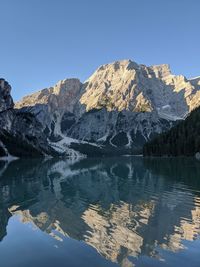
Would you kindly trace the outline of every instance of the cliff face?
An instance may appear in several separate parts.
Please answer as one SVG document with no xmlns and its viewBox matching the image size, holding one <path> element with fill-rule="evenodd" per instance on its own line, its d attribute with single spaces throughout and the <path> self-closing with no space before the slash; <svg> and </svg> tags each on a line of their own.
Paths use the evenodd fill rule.
<svg viewBox="0 0 200 267">
<path fill-rule="evenodd" d="M 0 112 L 13 108 L 14 105 L 13 100 L 10 94 L 11 88 L 11 87 L 4 79 L 0 78 Z"/>
<path fill-rule="evenodd" d="M 11 86 L 5 80 L 1 78 L 0 81 L 0 131 L 1 133 L 4 129 L 8 129 L 10 126 L 12 119 L 12 112 L 9 110 L 13 109 L 14 104 L 11 95 L 10 96 Z M 8 155 L 7 154 L 7 150 L 2 141 L 0 137 L 0 157 Z"/>
<path fill-rule="evenodd" d="M 43 124 L 46 130 L 46 134 L 54 136 L 54 135 L 58 135 L 61 131 L 60 129 L 61 125 L 61 121 L 66 115 L 64 114 L 70 114 L 74 112 L 74 107 L 78 100 L 78 96 L 79 96 L 82 85 L 78 79 L 67 79 L 58 82 L 54 87 L 47 88 L 25 97 L 19 102 L 15 104 L 15 108 L 20 109 L 26 112 L 30 112 L 36 116 L 39 121 Z"/>
<path fill-rule="evenodd" d="M 140 112 L 144 111 L 149 112 L 156 109 L 161 115 L 166 113 L 166 115 L 173 117 L 179 117 L 183 118 L 185 114 L 195 108 L 196 106 L 193 99 L 197 94 L 195 81 L 192 82 L 188 80 L 182 75 L 176 76 L 171 73 L 169 65 L 164 64 L 147 67 L 148 66 L 138 64 L 129 60 L 124 60 L 101 66 L 88 80 L 85 84 L 85 89 L 83 95 L 81 96 L 80 103 L 85 105 L 87 111 L 96 108 L 106 107 L 107 110 L 119 110 L 117 111 L 128 110 L 134 112 Z"/>
<path fill-rule="evenodd" d="M 19 157 L 22 156 L 42 156 L 46 154 L 54 155 L 58 154 L 48 143 L 46 135 L 41 131 L 42 125 L 32 113 L 24 112 L 22 110 L 14 111 L 14 105 L 13 100 L 10 94 L 11 86 L 4 79 L 0 79 L 0 140 L 0 157 L 8 156 L 10 155 Z"/>
</svg>

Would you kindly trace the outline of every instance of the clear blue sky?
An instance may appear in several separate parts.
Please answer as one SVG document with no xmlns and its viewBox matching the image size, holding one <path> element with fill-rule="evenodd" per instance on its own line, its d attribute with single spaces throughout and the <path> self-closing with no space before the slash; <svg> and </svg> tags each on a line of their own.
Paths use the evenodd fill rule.
<svg viewBox="0 0 200 267">
<path fill-rule="evenodd" d="M 200 0 L 0 0 L 0 76 L 7 79 L 13 87 L 12 94 L 16 101 L 23 96 L 39 89 L 54 85 L 58 80 L 70 77 L 76 77 L 83 81 L 90 76 L 99 65 L 122 59 L 131 59 L 148 65 L 164 63 L 169 63 L 173 72 L 177 74 L 183 74 L 187 77 L 200 76 Z"/>
</svg>

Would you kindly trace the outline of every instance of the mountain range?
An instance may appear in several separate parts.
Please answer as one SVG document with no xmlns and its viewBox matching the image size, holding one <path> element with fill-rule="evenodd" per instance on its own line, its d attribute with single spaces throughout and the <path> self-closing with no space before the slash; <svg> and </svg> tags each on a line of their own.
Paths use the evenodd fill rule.
<svg viewBox="0 0 200 267">
<path fill-rule="evenodd" d="M 54 86 L 46 88 L 25 97 L 14 105 L 10 92 L 12 88 L 4 79 L 0 79 L 0 156 L 5 156 L 10 154 L 14 156 L 41 156 L 45 155 L 58 156 L 64 155 L 72 157 L 119 154 L 140 154 L 145 143 L 153 139 L 159 134 L 168 130 L 178 122 L 185 119 L 191 111 L 200 105 L 200 77 L 189 79 L 182 75 L 173 75 L 168 64 L 148 66 L 129 60 L 124 60 L 102 65 L 83 83 L 78 79 L 73 78 L 60 81 Z"/>
</svg>

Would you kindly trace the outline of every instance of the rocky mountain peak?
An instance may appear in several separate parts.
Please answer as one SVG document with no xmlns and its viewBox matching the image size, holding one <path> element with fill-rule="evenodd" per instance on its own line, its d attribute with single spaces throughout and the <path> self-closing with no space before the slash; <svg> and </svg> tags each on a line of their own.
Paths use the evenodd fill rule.
<svg viewBox="0 0 200 267">
<path fill-rule="evenodd" d="M 85 106 L 86 111 L 93 109 L 100 109 L 103 107 L 107 109 L 108 111 L 113 110 L 119 110 L 117 111 L 126 110 L 133 110 L 132 100 L 138 96 L 132 94 L 137 84 L 136 79 L 137 73 L 140 69 L 140 65 L 130 60 L 123 60 L 121 61 L 117 61 L 113 63 L 103 65 L 99 68 L 94 73 L 87 81 L 82 95 L 80 99 L 80 103 Z"/>
<path fill-rule="evenodd" d="M 10 94 L 11 90 L 11 87 L 7 81 L 5 81 L 5 79 L 0 78 L 0 112 L 7 110 L 11 108 L 13 108 L 14 105 L 13 100 Z"/>
<path fill-rule="evenodd" d="M 160 78 L 161 79 L 172 74 L 170 69 L 170 65 L 168 64 L 162 64 L 160 65 L 155 65 L 148 67 L 149 69 L 150 70 L 155 74 L 156 78 Z"/>
<path fill-rule="evenodd" d="M 64 95 L 70 91 L 75 91 L 80 88 L 81 84 L 79 79 L 74 78 L 70 78 L 68 79 L 60 80 L 53 88 L 53 92 L 51 93 L 54 93 L 56 95 Z"/>
<path fill-rule="evenodd" d="M 129 59 L 123 59 L 125 60 L 120 60 L 112 62 L 113 63 L 104 64 L 97 69 L 97 71 L 102 70 L 108 69 L 112 69 L 112 67 L 115 71 L 121 68 L 127 69 L 128 68 L 132 69 L 135 68 L 139 68 L 139 65 L 135 62 Z"/>
<path fill-rule="evenodd" d="M 26 96 L 20 101 L 15 104 L 15 107 L 18 108 L 34 106 L 40 104 L 44 105 L 48 104 L 51 109 L 54 110 L 56 109 L 65 110 L 67 109 L 71 111 L 72 110 L 75 103 L 78 95 L 79 95 L 81 88 L 82 85 L 79 79 L 71 78 L 72 79 L 67 79 L 59 81 L 55 86 L 48 88 L 43 89 L 33 94 Z"/>
<path fill-rule="evenodd" d="M 120 74 L 121 72 L 126 71 L 133 69 L 138 69 L 139 67 L 139 65 L 133 61 L 132 61 L 129 59 L 125 60 L 117 61 L 114 62 L 102 65 L 92 74 L 86 82 L 88 82 L 98 76 L 98 77 L 105 76 L 105 73 L 110 73 L 111 75 L 116 72 Z M 109 79 L 109 74 L 108 77 Z"/>
<path fill-rule="evenodd" d="M 195 97 L 196 92 L 195 80 L 193 83 L 188 80 L 182 75 L 172 75 L 169 64 L 164 64 L 151 66 L 147 66 L 142 64 L 138 64 L 130 60 L 123 60 L 108 64 L 102 65 L 87 81 L 84 86 L 84 89 L 79 103 L 85 107 L 81 112 L 97 109 L 106 108 L 108 111 L 115 110 L 119 111 L 126 110 L 133 112 L 158 111 L 160 115 L 167 112 L 171 118 L 183 118 L 187 113 L 200 104 L 200 100 Z M 168 109 L 162 110 L 168 105 Z"/>
</svg>

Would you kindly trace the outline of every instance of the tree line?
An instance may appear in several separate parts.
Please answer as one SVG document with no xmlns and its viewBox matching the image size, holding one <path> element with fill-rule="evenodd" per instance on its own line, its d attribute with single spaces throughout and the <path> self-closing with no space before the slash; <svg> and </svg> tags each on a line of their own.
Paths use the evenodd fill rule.
<svg viewBox="0 0 200 267">
<path fill-rule="evenodd" d="M 198 152 L 200 152 L 200 107 L 198 107 L 190 113 L 190 114 L 185 120 L 180 122 L 169 131 L 161 134 L 157 137 L 151 141 L 145 144 L 143 148 L 143 152 L 144 156 L 194 156 Z"/>
</svg>

